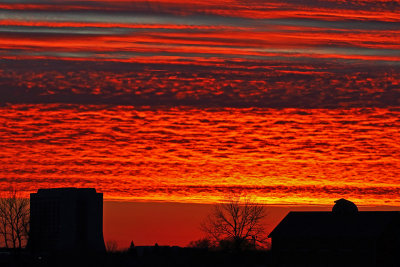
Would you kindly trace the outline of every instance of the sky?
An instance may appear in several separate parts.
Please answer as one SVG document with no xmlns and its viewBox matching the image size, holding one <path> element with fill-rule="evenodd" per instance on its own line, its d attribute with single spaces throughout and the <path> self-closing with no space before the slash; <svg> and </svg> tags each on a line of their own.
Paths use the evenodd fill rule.
<svg viewBox="0 0 400 267">
<path fill-rule="evenodd" d="M 0 44 L 2 87 L 1 95 L 4 102 L 34 102 L 105 103 L 143 105 L 179 105 L 253 107 L 318 107 L 322 108 L 364 106 L 390 106 L 399 104 L 400 2 L 396 1 L 137 1 L 33 1 L 1 1 L 0 3 Z"/>
<path fill-rule="evenodd" d="M 259 201 L 273 206 L 273 226 L 290 208 L 329 209 L 334 200 L 344 196 L 367 208 L 395 209 L 400 206 L 398 181 L 400 174 L 400 0 L 287 0 L 281 1 L 247 0 L 213 0 L 86 1 L 58 0 L 0 0 L 0 170 L 0 190 L 7 190 L 11 184 L 27 195 L 40 187 L 68 186 L 94 187 L 105 196 L 105 236 L 125 246 L 131 239 L 141 244 L 162 243 L 184 245 L 201 235 L 197 226 L 212 205 L 232 193 L 249 194 Z M 169 235 L 181 229 L 181 237 Z M 169 221 L 161 229 L 158 221 Z M 190 222 L 184 227 L 182 221 Z"/>
</svg>

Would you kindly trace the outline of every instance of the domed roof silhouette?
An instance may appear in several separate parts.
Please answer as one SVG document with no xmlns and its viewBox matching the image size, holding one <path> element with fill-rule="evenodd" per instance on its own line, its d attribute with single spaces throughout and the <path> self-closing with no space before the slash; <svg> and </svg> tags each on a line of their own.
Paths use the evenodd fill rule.
<svg viewBox="0 0 400 267">
<path fill-rule="evenodd" d="M 352 202 L 343 198 L 335 201 L 336 204 L 333 206 L 332 211 L 333 213 L 345 215 L 350 214 L 356 214 L 358 213 L 358 209 L 356 205 Z"/>
</svg>

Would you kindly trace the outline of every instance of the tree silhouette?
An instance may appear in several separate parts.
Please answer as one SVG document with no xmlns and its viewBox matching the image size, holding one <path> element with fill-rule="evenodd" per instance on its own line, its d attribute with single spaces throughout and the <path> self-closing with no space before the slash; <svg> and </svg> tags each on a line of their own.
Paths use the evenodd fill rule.
<svg viewBox="0 0 400 267">
<path fill-rule="evenodd" d="M 207 249 L 212 248 L 212 246 L 211 242 L 209 238 L 202 238 L 202 239 L 191 241 L 188 245 L 188 247 L 195 248 L 203 249 Z"/>
<path fill-rule="evenodd" d="M 109 240 L 105 243 L 106 249 L 106 251 L 110 253 L 112 253 L 117 252 L 118 248 L 118 245 L 117 241 L 113 240 Z"/>
<path fill-rule="evenodd" d="M 128 253 L 132 254 L 133 255 L 137 254 L 136 253 L 136 249 L 133 241 L 132 240 L 128 249 Z"/>
<path fill-rule="evenodd" d="M 215 205 L 212 212 L 208 217 L 201 225 L 201 230 L 207 234 L 210 239 L 214 241 L 215 244 L 222 248 L 237 250 L 242 250 L 248 248 L 254 248 L 257 246 L 265 246 L 264 242 L 266 241 L 266 235 L 262 220 L 267 216 L 265 207 L 255 202 L 251 199 L 247 197 L 245 198 L 236 197 L 230 199 L 228 202 Z"/>
<path fill-rule="evenodd" d="M 11 189 L 11 190 L 0 198 L 0 237 L 1 235 L 0 243 L 7 248 L 19 249 L 26 245 L 28 239 L 29 229 L 29 199 L 24 198 L 20 197 L 18 193 L 15 189 Z"/>
<path fill-rule="evenodd" d="M 132 240 L 129 247 L 129 250 L 134 250 L 135 248 L 135 246 L 133 240 Z"/>
</svg>

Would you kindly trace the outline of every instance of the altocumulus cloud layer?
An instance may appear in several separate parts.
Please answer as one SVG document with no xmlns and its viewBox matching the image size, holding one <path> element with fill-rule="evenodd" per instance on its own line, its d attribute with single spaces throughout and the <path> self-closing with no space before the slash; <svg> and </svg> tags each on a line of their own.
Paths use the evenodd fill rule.
<svg viewBox="0 0 400 267">
<path fill-rule="evenodd" d="M 23 192 L 32 192 L 39 188 L 68 186 L 95 187 L 109 199 L 193 202 L 207 203 L 219 201 L 224 195 L 244 192 L 270 204 L 329 204 L 340 196 L 355 200 L 357 204 L 390 205 L 399 206 L 400 148 L 400 108 L 303 109 L 233 108 L 198 108 L 194 107 L 140 108 L 129 106 L 45 104 L 15 104 L 0 108 L 0 189 L 8 188 L 11 183 Z"/>
<path fill-rule="evenodd" d="M 185 105 L 251 107 L 330 107 L 357 106 L 396 106 L 400 104 L 400 38 L 400 1 L 296 1 L 292 0 L 280 1 L 180 1 L 153 0 L 147 1 L 50 1 L 20 0 L 16 1 L 0 1 L 0 72 L 0 95 L 3 102 L 33 102 L 106 103 L 144 105 Z"/>
</svg>

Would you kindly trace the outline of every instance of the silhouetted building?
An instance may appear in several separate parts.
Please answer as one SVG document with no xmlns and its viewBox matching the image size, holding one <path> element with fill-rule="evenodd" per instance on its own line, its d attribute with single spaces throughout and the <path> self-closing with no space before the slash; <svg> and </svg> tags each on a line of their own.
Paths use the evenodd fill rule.
<svg viewBox="0 0 400 267">
<path fill-rule="evenodd" d="M 359 212 L 355 204 L 344 199 L 337 201 L 331 212 L 290 212 L 269 235 L 272 239 L 272 249 L 274 266 L 390 266 L 400 266 L 400 262 L 398 258 L 400 254 L 400 212 L 386 212 L 382 211 L 364 212 Z"/>
<path fill-rule="evenodd" d="M 103 194 L 98 192 L 93 188 L 56 188 L 52 189 L 39 189 L 37 193 L 30 194 L 30 236 L 28 245 L 30 249 L 36 252 L 53 252 L 84 251 L 105 251 L 103 236 Z"/>
</svg>

